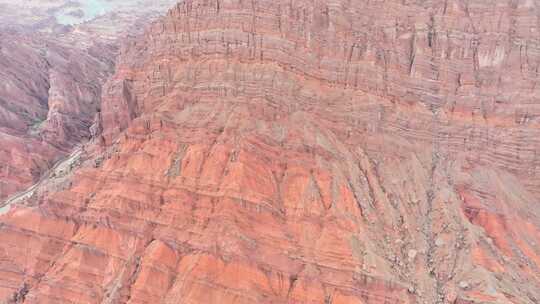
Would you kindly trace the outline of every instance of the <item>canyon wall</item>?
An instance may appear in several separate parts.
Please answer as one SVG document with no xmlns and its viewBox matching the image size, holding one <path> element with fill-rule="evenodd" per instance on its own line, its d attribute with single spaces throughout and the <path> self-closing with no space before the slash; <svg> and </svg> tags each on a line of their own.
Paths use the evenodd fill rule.
<svg viewBox="0 0 540 304">
<path fill-rule="evenodd" d="M 170 0 L 131 3 L 127 1 L 117 1 L 105 10 L 96 9 L 92 19 L 86 18 L 84 24 L 60 25 L 56 19 L 59 12 L 81 7 L 77 1 L 0 1 L 0 106 L 0 201 L 10 197 L 43 179 L 56 162 L 70 153 L 73 148 L 88 140 L 92 134 L 92 125 L 101 105 L 102 86 L 113 72 L 120 41 L 142 31 L 143 26 L 164 12 L 174 2 Z"/>
<path fill-rule="evenodd" d="M 162 19 L 151 24 L 141 36 L 124 43 L 115 72 L 103 88 L 101 106 L 89 141 L 51 171 L 40 185 L 2 209 L 0 235 L 0 299 L 17 303 L 287 303 L 538 303 L 540 299 L 540 186 L 538 81 L 540 12 L 535 1 L 388 1 L 220 1 L 181 1 Z"/>
<path fill-rule="evenodd" d="M 114 68 L 112 60 L 115 50 L 113 46 L 102 44 L 90 45 L 87 49 L 75 47 L 67 49 L 64 41 L 55 40 L 40 34 L 30 34 L 14 31 L 5 31 L 0 34 L 2 42 L 0 52 L 0 78 L 2 82 L 0 102 L 0 200 L 6 199 L 9 195 L 26 188 L 39 180 L 43 172 L 50 168 L 54 162 L 67 154 L 79 143 L 90 138 L 89 128 L 93 124 L 95 113 L 100 108 L 101 87 Z"/>
</svg>

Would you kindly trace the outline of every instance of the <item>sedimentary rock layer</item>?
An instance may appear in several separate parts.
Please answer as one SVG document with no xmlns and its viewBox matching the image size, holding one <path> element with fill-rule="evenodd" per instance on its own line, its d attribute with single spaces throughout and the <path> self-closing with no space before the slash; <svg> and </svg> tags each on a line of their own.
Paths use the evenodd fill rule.
<svg viewBox="0 0 540 304">
<path fill-rule="evenodd" d="M 65 9 L 81 7 L 76 1 L 0 1 L 0 94 L 0 201 L 38 182 L 57 161 L 65 156 L 76 146 L 90 137 L 95 128 L 91 128 L 101 103 L 101 87 L 114 70 L 114 63 L 120 39 L 129 34 L 140 33 L 143 27 L 139 24 L 145 24 L 165 11 L 164 7 L 173 4 L 171 0 L 132 3 L 119 1 L 107 6 L 107 10 L 95 9 L 96 16 L 90 19 L 86 15 L 84 24 L 62 25 L 57 23 L 58 12 Z M 89 6 L 107 3 L 93 3 Z"/>
<path fill-rule="evenodd" d="M 89 127 L 93 124 L 95 114 L 100 105 L 101 86 L 113 70 L 112 57 L 115 49 L 108 45 L 97 43 L 84 49 L 76 47 L 66 48 L 65 42 L 53 39 L 44 35 L 9 31 L 0 33 L 1 44 L 0 54 L 0 78 L 2 82 L 0 101 L 0 200 L 35 183 L 54 162 L 68 153 L 77 144 L 90 137 Z"/>
<path fill-rule="evenodd" d="M 163 20 L 153 23 L 143 35 L 124 46 L 115 74 L 106 84 L 93 140 L 57 168 L 29 197 L 15 201 L 2 217 L 0 235 L 0 297 L 8 301 L 31 303 L 521 303 L 540 302 L 540 212 L 536 209 L 540 196 L 537 88 L 538 40 L 538 9 L 534 1 L 517 1 L 494 4 L 488 1 L 194 1 L 178 3 Z"/>
</svg>

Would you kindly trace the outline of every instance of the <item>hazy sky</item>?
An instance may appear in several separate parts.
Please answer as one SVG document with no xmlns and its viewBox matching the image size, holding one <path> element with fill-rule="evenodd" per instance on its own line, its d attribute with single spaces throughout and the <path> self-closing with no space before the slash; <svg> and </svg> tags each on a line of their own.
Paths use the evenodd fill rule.
<svg viewBox="0 0 540 304">
<path fill-rule="evenodd" d="M 163 12 L 174 5 L 178 0 L 116 0 L 112 1 L 108 0 L 0 0 L 0 25 L 6 25 L 31 26 L 40 28 L 47 27 L 56 22 L 65 25 L 73 25 L 82 23 L 111 12 L 120 12 L 141 13 L 155 11 Z"/>
</svg>

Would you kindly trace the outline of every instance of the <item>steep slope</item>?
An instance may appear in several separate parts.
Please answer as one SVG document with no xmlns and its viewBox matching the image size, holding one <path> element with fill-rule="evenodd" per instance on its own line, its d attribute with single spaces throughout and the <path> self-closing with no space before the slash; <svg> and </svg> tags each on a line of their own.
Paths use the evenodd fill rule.
<svg viewBox="0 0 540 304">
<path fill-rule="evenodd" d="M 89 138 L 91 134 L 90 128 L 99 109 L 102 85 L 114 70 L 114 63 L 120 38 L 132 33 L 140 33 L 140 22 L 149 22 L 173 2 L 169 0 L 134 3 L 117 1 L 101 14 L 97 10 L 95 18 L 85 17 L 86 23 L 64 26 L 57 23 L 56 13 L 65 8 L 81 7 L 76 1 L 0 1 L 0 89 L 0 202 L 37 182 L 59 160 L 66 156 L 73 148 Z"/>
<path fill-rule="evenodd" d="M 180 3 L 141 37 L 125 45 L 115 74 L 105 87 L 93 141 L 56 168 L 40 186 L 2 210 L 0 237 L 0 298 L 21 303 L 514 303 L 540 302 L 540 212 L 536 209 L 540 196 L 538 95 L 538 9 L 535 1 L 510 1 L 494 5 L 489 1 L 194 1 Z"/>
<path fill-rule="evenodd" d="M 96 43 L 85 49 L 75 47 L 67 48 L 64 42 L 37 34 L 28 34 L 21 32 L 8 31 L 0 33 L 2 43 L 0 53 L 0 78 L 2 82 L 0 102 L 0 200 L 34 183 L 51 164 L 66 154 L 77 144 L 90 137 L 89 127 L 93 124 L 95 114 L 100 105 L 101 87 L 108 76 L 112 74 L 114 66 L 112 60 L 115 49 L 109 45 Z"/>
</svg>

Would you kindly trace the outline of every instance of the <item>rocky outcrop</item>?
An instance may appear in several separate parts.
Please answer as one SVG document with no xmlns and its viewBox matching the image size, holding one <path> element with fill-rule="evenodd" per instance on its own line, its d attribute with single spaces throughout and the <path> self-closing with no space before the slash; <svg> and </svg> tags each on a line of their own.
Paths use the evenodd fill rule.
<svg viewBox="0 0 540 304">
<path fill-rule="evenodd" d="M 78 5 L 76 1 L 33 2 L 23 4 L 11 1 L 0 1 L 0 79 L 3 84 L 0 89 L 0 202 L 35 183 L 47 173 L 55 163 L 67 155 L 76 146 L 87 140 L 92 134 L 91 127 L 94 123 L 101 103 L 102 85 L 114 70 L 114 63 L 120 39 L 127 35 L 140 32 L 141 27 L 139 23 L 151 20 L 164 10 L 163 6 L 173 2 L 164 1 L 138 2 L 139 7 L 135 7 L 127 2 L 116 2 L 108 8 L 107 16 L 99 16 L 80 25 L 62 26 L 56 22 L 56 14 L 60 10 Z"/>
<path fill-rule="evenodd" d="M 100 105 L 101 86 L 113 69 L 112 58 L 115 50 L 110 46 L 98 44 L 83 50 L 75 47 L 67 48 L 61 40 L 54 40 L 49 37 L 37 34 L 29 35 L 19 32 L 6 32 L 1 35 L 2 42 L 0 60 L 0 78 L 3 84 L 0 100 L 0 164 L 0 199 L 4 199 L 8 196 L 31 185 L 39 179 L 44 171 L 51 167 L 54 162 L 71 151 L 73 147 L 90 136 L 89 127 L 93 123 L 95 114 Z"/>
<path fill-rule="evenodd" d="M 487 1 L 313 1 L 194 1 L 179 2 L 166 16 L 124 47 L 114 76 L 106 83 L 93 140 L 77 155 L 44 180 L 34 192 L 5 209 L 0 232 L 0 297 L 7 301 L 33 303 L 535 303 L 540 302 L 540 213 L 535 208 L 540 197 L 537 154 L 539 125 L 536 104 L 537 12 L 535 1 L 516 1 L 494 5 Z"/>
</svg>

